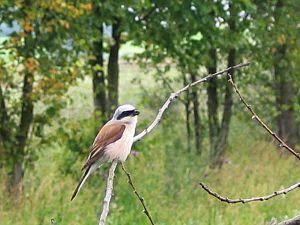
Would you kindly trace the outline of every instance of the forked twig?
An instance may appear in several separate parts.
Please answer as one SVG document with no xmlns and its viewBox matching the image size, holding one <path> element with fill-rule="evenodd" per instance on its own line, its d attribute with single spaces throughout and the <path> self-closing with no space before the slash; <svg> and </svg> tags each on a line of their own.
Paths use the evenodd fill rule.
<svg viewBox="0 0 300 225">
<path fill-rule="evenodd" d="M 238 95 L 241 101 L 247 108 L 252 115 L 252 119 L 256 119 L 261 126 L 271 135 L 280 143 L 280 147 L 282 147 L 289 151 L 291 153 L 300 160 L 300 154 L 298 153 L 286 144 L 276 133 L 271 130 L 268 126 L 257 114 L 253 109 L 250 104 L 247 103 L 245 99 L 241 94 L 236 84 L 233 80 L 231 75 L 229 73 L 229 81 L 230 83 L 233 87 L 235 91 Z"/>
<path fill-rule="evenodd" d="M 136 188 L 133 183 L 132 180 L 130 173 L 127 171 L 123 163 L 122 164 L 122 168 L 125 173 L 127 176 L 129 185 L 130 185 L 134 193 L 138 198 L 142 205 L 144 209 L 143 211 L 148 218 L 151 224 L 154 225 L 154 223 L 150 214 L 145 204 L 145 202 L 144 198 L 140 196 L 141 195 L 137 192 Z"/>
<path fill-rule="evenodd" d="M 241 203 L 245 203 L 257 201 L 265 201 L 277 196 L 282 195 L 284 195 L 291 191 L 296 190 L 294 189 L 300 188 L 300 182 L 299 182 L 279 191 L 276 191 L 271 194 L 264 196 L 257 197 L 245 198 L 231 199 L 227 197 L 224 197 L 220 195 L 212 190 L 206 185 L 202 183 L 199 183 L 202 188 L 208 193 L 223 202 L 225 202 L 230 204 Z"/>
<path fill-rule="evenodd" d="M 145 129 L 142 132 L 135 136 L 133 142 L 139 141 L 140 140 L 146 135 L 150 133 L 158 124 L 161 120 L 164 113 L 168 108 L 169 106 L 177 97 L 190 88 L 201 83 L 203 83 L 207 81 L 216 76 L 227 73 L 229 71 L 247 66 L 251 63 L 248 62 L 247 63 L 243 63 L 236 65 L 215 73 L 214 74 L 210 74 L 205 77 L 187 85 L 181 89 L 173 93 L 171 93 L 169 97 L 159 110 L 153 122 Z M 113 179 L 114 171 L 117 165 L 117 162 L 113 162 L 110 168 L 107 183 L 106 194 L 103 203 L 103 208 L 100 219 L 99 224 L 100 225 L 104 225 L 109 209 L 109 205 L 111 197 L 113 187 Z M 154 223 L 153 222 L 148 211 L 143 203 L 144 202 L 143 198 L 139 198 L 143 205 L 145 214 L 146 214 L 152 224 Z M 137 192 L 134 193 L 137 195 Z"/>
</svg>

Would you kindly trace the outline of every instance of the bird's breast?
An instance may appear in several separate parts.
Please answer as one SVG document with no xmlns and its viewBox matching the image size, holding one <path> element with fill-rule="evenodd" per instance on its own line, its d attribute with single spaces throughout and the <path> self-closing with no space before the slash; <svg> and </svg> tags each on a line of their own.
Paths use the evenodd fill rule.
<svg viewBox="0 0 300 225">
<path fill-rule="evenodd" d="M 135 130 L 135 127 L 133 127 L 129 125 L 126 124 L 126 127 L 121 138 L 117 141 L 109 145 L 106 149 L 105 154 L 109 161 L 111 161 L 115 159 L 117 159 L 123 162 L 124 161 L 126 160 L 130 152 L 133 142 L 133 138 Z"/>
</svg>

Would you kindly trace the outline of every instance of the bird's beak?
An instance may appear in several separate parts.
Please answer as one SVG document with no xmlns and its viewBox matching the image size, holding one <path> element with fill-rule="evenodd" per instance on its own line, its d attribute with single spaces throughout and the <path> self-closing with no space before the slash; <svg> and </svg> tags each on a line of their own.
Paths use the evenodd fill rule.
<svg viewBox="0 0 300 225">
<path fill-rule="evenodd" d="M 141 113 L 137 110 L 134 110 L 133 116 L 139 115 Z"/>
</svg>

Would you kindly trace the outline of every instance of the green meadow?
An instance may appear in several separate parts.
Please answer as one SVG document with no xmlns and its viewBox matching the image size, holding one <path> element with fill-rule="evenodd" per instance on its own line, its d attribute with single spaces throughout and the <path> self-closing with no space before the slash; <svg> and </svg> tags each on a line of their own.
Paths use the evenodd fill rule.
<svg viewBox="0 0 300 225">
<path fill-rule="evenodd" d="M 199 186 L 199 182 L 203 182 L 218 193 L 231 198 L 249 197 L 267 195 L 299 181 L 300 168 L 297 160 L 284 152 L 246 113 L 244 117 L 238 116 L 235 110 L 230 130 L 229 141 L 225 156 L 226 162 L 221 169 L 208 167 L 209 153 L 208 141 L 204 141 L 202 156 L 195 152 L 187 149 L 182 107 L 179 101 L 175 101 L 165 114 L 162 123 L 157 126 L 154 131 L 132 147 L 138 154 L 130 155 L 126 163 L 138 191 L 144 198 L 156 225 L 234 225 L 268 224 L 273 220 L 281 221 L 299 213 L 300 194 L 297 190 L 264 202 L 256 202 L 245 204 L 226 204 L 209 195 Z M 53 140 L 38 151 L 38 160 L 24 172 L 24 195 L 17 206 L 8 194 L 6 187 L 8 177 L 5 173 L 0 174 L 0 224 L 11 225 L 41 225 L 52 224 L 65 225 L 84 224 L 88 225 L 97 224 L 102 207 L 102 203 L 105 191 L 106 176 L 109 165 L 104 165 L 95 173 L 91 175 L 75 200 L 70 202 L 71 195 L 81 175 L 80 169 L 88 153 L 88 148 L 83 149 L 79 156 L 71 149 L 72 144 L 66 144 L 70 139 L 66 138 L 61 141 Z M 163 87 L 156 85 L 151 76 L 143 75 L 139 82 L 132 80 L 144 73 L 135 65 L 122 61 L 120 71 L 120 103 L 129 102 L 137 105 L 141 112 L 137 132 L 141 131 L 145 126 L 151 122 L 168 95 L 155 95 L 156 91 Z M 75 130 L 72 138 L 76 137 L 77 142 L 92 143 L 95 134 L 93 128 L 102 125 L 88 119 L 92 109 L 91 78 L 86 78 L 70 89 L 68 94 L 73 99 L 61 113 L 67 123 Z M 119 166 L 116 172 L 114 194 L 112 198 L 107 224 L 115 225 L 150 224 L 143 212 L 141 204 L 131 190 L 124 173 Z M 48 135 L 58 135 L 56 129 L 48 128 Z M 243 109 L 236 105 L 241 103 L 236 101 L 234 109 Z M 143 93 L 143 88 L 147 88 L 147 97 Z"/>
</svg>

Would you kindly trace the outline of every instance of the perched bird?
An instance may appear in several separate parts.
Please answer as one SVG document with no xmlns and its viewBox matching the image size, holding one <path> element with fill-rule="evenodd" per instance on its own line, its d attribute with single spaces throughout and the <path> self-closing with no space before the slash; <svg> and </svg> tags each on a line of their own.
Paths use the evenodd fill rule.
<svg viewBox="0 0 300 225">
<path fill-rule="evenodd" d="M 139 111 L 132 105 L 126 104 L 127 105 L 122 105 L 117 108 L 111 120 L 110 120 L 101 128 L 96 137 L 93 143 L 88 157 L 86 162 L 82 168 L 84 172 L 71 198 L 71 202 L 74 199 L 80 190 L 90 173 L 100 166 L 102 164 L 106 162 L 110 162 L 114 160 L 125 161 L 130 152 L 133 143 L 133 139 L 137 122 L 137 116 L 139 115 Z"/>
</svg>

